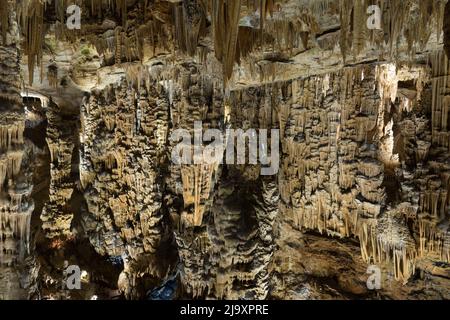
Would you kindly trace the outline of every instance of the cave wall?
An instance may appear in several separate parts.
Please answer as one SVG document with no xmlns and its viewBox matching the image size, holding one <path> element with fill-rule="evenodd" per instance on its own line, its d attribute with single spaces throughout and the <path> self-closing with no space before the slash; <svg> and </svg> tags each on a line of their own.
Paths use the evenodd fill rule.
<svg viewBox="0 0 450 320">
<path fill-rule="evenodd" d="M 12 2 L 8 2 L 3 10 L 8 10 L 2 21 L 2 27 L 6 29 L 6 35 L 1 39 L 0 56 L 3 62 L 0 71 L 1 75 L 0 88 L 0 233 L 0 299 L 19 299 L 28 297 L 28 291 L 27 272 L 23 270 L 26 265 L 25 259 L 30 252 L 30 221 L 34 206 L 31 194 L 33 187 L 31 179 L 32 171 L 29 166 L 33 161 L 33 152 L 32 145 L 24 139 L 25 121 L 25 114 L 20 93 L 20 53 L 17 46 L 19 39 L 16 18 L 16 13 L 12 8 Z"/>
<path fill-rule="evenodd" d="M 99 283 L 128 299 L 141 299 L 173 280 L 177 285 L 173 297 L 225 299 L 448 298 L 450 253 L 449 214 L 449 114 L 448 1 L 358 1 L 344 0 L 298 1 L 264 1 L 263 8 L 246 2 L 202 1 L 77 1 L 83 9 L 81 30 L 71 31 L 64 25 L 65 0 L 45 7 L 33 0 L 14 4 L 8 0 L 8 25 L 2 17 L 3 40 L 0 50 L 4 57 L 0 114 L 0 175 L 2 203 L 0 221 L 0 264 L 6 270 L 0 281 L 0 295 L 26 297 L 31 290 L 19 282 L 18 269 L 25 257 L 39 271 L 24 271 L 25 277 L 34 277 L 48 297 L 68 298 L 71 294 L 61 290 L 64 261 L 82 261 L 92 278 L 83 282 L 89 289 L 79 295 L 88 299 L 98 288 L 89 285 Z M 275 175 L 261 176 L 261 165 L 175 164 L 171 158 L 178 142 L 170 139 L 175 130 L 184 129 L 193 136 L 200 120 L 204 129 L 218 129 L 225 135 L 228 128 L 279 130 L 280 167 Z M 30 179 L 34 167 L 31 143 L 22 138 L 25 120 L 31 117 L 24 107 L 21 95 L 40 98 L 46 126 L 43 135 L 49 152 L 48 167 L 48 198 L 37 196 Z M 383 269 L 383 287 L 375 295 L 365 284 L 369 264 Z M 382 15 L 382 29 L 368 29 L 366 9 L 369 4 L 379 5 Z M 43 203 L 31 224 L 33 208 L 31 195 Z M 79 257 L 82 250 L 89 251 L 90 263 Z M 34 238 L 36 242 L 38 261 L 34 261 Z M 5 286 L 13 279 L 14 291 Z"/>
</svg>

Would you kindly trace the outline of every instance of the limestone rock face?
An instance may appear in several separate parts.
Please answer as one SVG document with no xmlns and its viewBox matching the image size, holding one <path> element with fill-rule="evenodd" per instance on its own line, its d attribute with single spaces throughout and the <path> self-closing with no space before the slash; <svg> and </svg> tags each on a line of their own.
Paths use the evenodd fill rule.
<svg viewBox="0 0 450 320">
<path fill-rule="evenodd" d="M 0 0 L 0 201 L 0 298 L 89 299 L 94 295 L 100 298 L 151 299 L 183 298 L 220 299 L 450 299 L 450 127 L 449 2 L 445 0 L 376 1 L 362 0 L 272 0 L 268 1 L 170 0 L 75 1 L 81 11 L 79 28 L 66 21 L 66 10 L 71 1 Z M 232 128 L 247 133 L 246 142 L 257 141 L 254 148 L 246 144 L 244 160 L 238 156 L 239 142 L 230 133 Z M 82 290 L 69 290 L 67 268 L 80 269 Z M 373 267 L 381 272 L 381 287 L 374 291 L 366 282 Z M 209 163 L 205 152 L 220 142 L 224 146 Z"/>
<path fill-rule="evenodd" d="M 20 94 L 20 67 L 19 62 L 20 54 L 17 47 L 18 33 L 15 11 L 9 11 L 1 22 L 9 24 L 4 27 L 6 33 L 2 40 L 0 47 L 0 57 L 3 61 L 0 71 L 1 78 L 0 85 L 0 274 L 0 299 L 19 299 L 28 297 L 26 280 L 27 274 L 22 272 L 26 264 L 25 259 L 30 252 L 30 221 L 34 206 L 31 196 L 33 185 L 31 179 L 32 170 L 28 167 L 32 164 L 33 155 L 30 143 L 24 139 L 25 121 L 25 115 Z M 13 8 L 11 3 L 7 1 L 5 10 Z"/>
</svg>

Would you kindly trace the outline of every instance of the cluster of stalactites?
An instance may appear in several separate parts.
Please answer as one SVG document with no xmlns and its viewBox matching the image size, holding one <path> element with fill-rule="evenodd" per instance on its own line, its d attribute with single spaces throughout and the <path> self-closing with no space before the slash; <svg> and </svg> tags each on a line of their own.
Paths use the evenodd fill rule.
<svg viewBox="0 0 450 320">
<path fill-rule="evenodd" d="M 182 218 L 188 226 L 201 226 L 202 224 L 203 216 L 206 208 L 205 203 L 210 197 L 213 186 L 213 176 L 217 169 L 217 165 L 212 164 L 210 165 L 197 165 L 183 166 L 181 169 L 181 175 L 183 187 L 183 197 L 185 208 L 187 208 L 192 205 L 194 206 L 194 213 L 185 213 Z"/>
<path fill-rule="evenodd" d="M 416 244 L 404 222 L 403 217 L 396 212 L 392 211 L 388 211 L 381 217 L 377 221 L 376 225 L 363 226 L 362 233 L 366 234 L 361 239 L 361 247 L 363 254 L 363 259 L 368 262 L 372 261 L 377 264 L 393 266 L 394 276 L 396 280 L 406 283 L 413 274 L 414 274 L 417 254 Z"/>
<path fill-rule="evenodd" d="M 378 0 L 374 1 L 366 0 L 359 1 L 349 0 L 340 0 L 340 14 L 341 30 L 340 47 L 344 61 L 345 62 L 350 54 L 356 56 L 370 43 L 374 45 L 382 51 L 386 48 L 390 56 L 394 59 L 398 54 L 398 44 L 401 37 L 406 39 L 409 55 L 412 57 L 416 50 L 424 48 L 428 41 L 433 31 L 436 32 L 436 37 L 439 42 L 442 33 L 446 0 L 422 0 L 418 1 L 414 0 L 408 1 L 397 0 L 389 1 Z M 368 19 L 367 9 L 371 5 L 376 5 L 380 9 L 381 17 L 381 21 L 380 30 L 375 24 L 373 28 L 366 27 L 370 22 Z"/>
<path fill-rule="evenodd" d="M 372 156 L 373 160 L 366 158 L 355 166 L 352 162 L 360 157 L 362 152 L 369 152 L 362 147 L 355 151 L 357 144 L 353 146 L 342 139 L 348 139 L 350 130 L 354 125 L 356 129 L 351 137 L 358 142 L 369 141 L 368 130 L 381 137 L 386 136 L 392 122 L 385 123 L 383 113 L 386 105 L 393 103 L 398 98 L 398 83 L 402 73 L 392 63 L 361 68 L 347 68 L 337 74 L 329 74 L 292 82 L 292 104 L 280 107 L 278 116 L 282 130 L 282 146 L 287 158 L 280 173 L 290 178 L 280 184 L 280 193 L 283 200 L 282 206 L 298 227 L 317 230 L 330 236 L 347 237 L 353 235 L 359 238 L 362 258 L 368 263 L 376 263 L 387 267 L 392 270 L 395 278 L 405 284 L 414 273 L 417 257 L 431 251 L 438 253 L 441 260 L 448 259 L 449 249 L 448 234 L 439 231 L 435 222 L 428 226 L 422 220 L 420 249 L 412 237 L 405 221 L 398 209 L 383 212 L 378 204 L 384 201 L 384 189 L 381 184 L 383 180 L 383 160 L 376 151 Z M 347 190 L 357 183 L 362 196 L 369 202 L 359 202 L 358 208 L 354 209 L 354 200 L 351 193 L 341 193 L 334 187 L 330 195 L 319 189 L 316 181 L 307 177 L 307 171 L 317 170 L 317 160 L 316 166 L 307 159 L 312 153 L 314 134 L 304 132 L 308 118 L 317 111 L 297 110 L 296 105 L 314 106 L 310 99 L 327 102 L 326 96 L 331 94 L 331 88 L 342 97 L 330 106 L 321 104 L 321 108 L 328 107 L 329 134 L 333 133 L 331 141 L 339 141 L 341 161 L 345 159 L 352 160 L 348 164 L 342 163 L 337 167 L 338 186 Z M 372 85 L 379 99 L 370 104 L 363 102 L 360 85 L 371 80 Z M 353 204 L 348 207 L 342 206 L 339 210 L 342 214 L 341 220 L 331 218 L 335 213 L 328 208 L 335 202 Z M 355 115 L 352 108 L 340 108 L 339 105 L 349 106 L 353 103 L 364 107 L 358 109 L 366 115 Z M 314 191 L 312 196 L 308 193 L 308 200 L 316 204 L 310 205 L 301 202 L 302 193 Z M 335 122 L 342 126 L 342 132 L 331 127 Z M 293 139 L 292 130 L 302 132 L 296 135 L 298 142 Z M 442 212 L 443 207 L 433 206 L 436 212 Z M 372 119 L 370 126 L 362 120 Z M 381 141 L 379 148 L 381 151 L 385 142 Z M 355 169 L 359 172 L 358 176 L 353 177 Z M 430 208 L 432 195 L 428 201 Z M 364 128 L 359 128 L 359 121 Z M 292 208 L 288 207 L 292 200 Z M 345 100 L 351 97 L 351 101 Z M 288 204 L 285 209 L 284 203 Z"/>
<path fill-rule="evenodd" d="M 0 192 L 3 188 L 3 185 L 7 179 L 11 179 L 19 174 L 22 162 L 23 152 L 24 151 L 20 149 L 24 141 L 23 138 L 23 134 L 25 126 L 23 119 L 19 116 L 18 121 L 13 121 L 8 124 L 0 124 L 0 150 L 1 154 L 0 159 Z"/>
<path fill-rule="evenodd" d="M 435 255 L 438 259 L 447 263 L 450 263 L 450 232 L 443 230 L 438 227 L 436 222 L 428 219 L 423 218 L 419 218 L 415 223 L 418 224 L 419 234 L 419 239 L 418 256 L 422 257 L 430 255 Z"/>
<path fill-rule="evenodd" d="M 114 14 L 121 18 L 121 30 L 116 30 L 116 42 L 122 39 L 119 47 L 132 48 L 134 43 L 138 49 L 138 54 L 142 59 L 142 52 L 143 38 L 147 37 L 156 48 L 155 38 L 163 38 L 165 31 L 161 29 L 161 14 L 155 11 L 156 15 L 144 24 L 136 28 L 133 36 L 123 38 L 123 32 L 127 31 L 128 21 L 128 9 L 126 0 L 107 1 L 103 0 L 78 0 L 73 3 L 66 0 L 51 1 L 33 0 L 16 1 L 17 16 L 24 38 L 24 51 L 28 58 L 29 84 L 33 83 L 35 66 L 41 66 L 41 80 L 42 78 L 42 60 L 44 40 L 47 29 L 44 19 L 48 6 L 53 5 L 56 14 L 55 29 L 56 34 L 74 41 L 74 36 L 68 36 L 65 23 L 67 6 L 75 4 L 87 9 L 87 15 L 91 17 L 105 18 L 107 12 Z M 214 46 L 216 56 L 223 64 L 224 77 L 225 81 L 231 77 L 236 55 L 236 49 L 239 32 L 239 25 L 242 9 L 241 0 L 235 1 L 212 0 L 208 1 L 198 0 L 194 1 L 185 1 L 181 4 L 171 4 L 173 17 L 172 21 L 165 21 L 165 23 L 174 23 L 175 37 L 181 50 L 193 55 L 197 50 L 199 35 L 203 34 L 205 29 L 207 11 L 210 15 L 213 24 Z M 264 0 L 260 1 L 253 1 L 254 10 L 260 10 L 260 26 L 261 34 L 267 15 L 273 12 L 276 0 Z M 9 24 L 8 19 L 8 10 L 0 10 L 0 17 L 2 21 L 2 33 L 4 37 Z M 152 6 L 146 1 L 142 1 L 143 17 L 146 19 L 148 10 Z M 86 34 L 90 38 L 95 38 L 101 42 L 101 38 Z M 70 32 L 71 35 L 79 35 L 84 32 Z M 156 2 L 155 6 L 164 6 Z M 250 3 L 246 3 L 247 7 L 252 7 Z M 3 5 L 2 8 L 10 8 Z M 121 37 L 117 36 L 118 31 Z M 96 45 L 98 41 L 93 41 Z"/>
<path fill-rule="evenodd" d="M 25 209 L 21 212 L 12 213 L 8 212 L 4 212 L 4 208 L 0 205 L 0 265 L 11 265 L 22 258 L 29 251 L 30 237 L 30 221 L 34 206 Z"/>
<path fill-rule="evenodd" d="M 57 20 L 58 18 L 59 22 L 65 22 L 67 8 L 71 5 L 77 5 L 84 9 L 88 11 L 89 16 L 99 18 L 104 18 L 106 15 L 106 13 L 110 13 L 118 15 L 121 19 L 122 26 L 125 26 L 127 22 L 127 17 L 128 11 L 127 0 L 50 0 L 49 3 L 54 6 Z M 149 1 L 145 1 L 145 9 L 147 6 Z"/>
<path fill-rule="evenodd" d="M 223 76 L 225 84 L 230 77 L 232 76 L 233 68 L 237 56 L 236 52 L 238 44 L 238 40 L 240 29 L 239 24 L 241 17 L 241 5 L 244 1 L 239 0 L 233 1 L 215 0 L 211 0 L 210 9 L 214 42 L 214 49 L 216 58 L 222 63 L 223 71 Z M 253 0 L 254 8 L 259 9 L 260 15 L 260 27 L 261 41 L 265 22 L 267 14 L 271 14 L 274 10 L 275 2 L 274 0 L 261 0 L 258 7 L 256 4 L 257 2 Z"/>
<path fill-rule="evenodd" d="M 25 126 L 23 119 L 18 119 L 20 120 L 9 124 L 0 124 L 0 149 L 8 148 L 8 149 L 15 145 L 23 144 L 23 134 Z"/>
<path fill-rule="evenodd" d="M 64 29 L 66 28 L 64 21 L 65 21 L 67 7 L 72 4 L 76 4 L 90 9 L 91 16 L 100 17 L 104 14 L 105 9 L 111 12 L 114 12 L 120 16 L 122 20 L 122 25 L 126 25 L 127 17 L 127 0 L 121 0 L 110 1 L 100 0 L 79 0 L 74 3 L 66 0 L 52 0 L 48 1 L 40 0 L 19 0 L 14 2 L 7 0 L 2 0 L 0 4 L 0 9 L 1 31 L 4 40 L 10 24 L 9 17 L 11 9 L 17 13 L 17 21 L 24 37 L 23 48 L 25 54 L 28 58 L 29 83 L 33 84 L 35 66 L 40 66 L 41 70 L 41 74 L 40 78 L 42 81 L 42 62 L 44 42 L 45 35 L 48 28 L 44 22 L 44 18 L 46 14 L 47 6 L 54 5 L 57 18 L 56 24 Z"/>
<path fill-rule="evenodd" d="M 155 39 L 166 41 L 160 23 L 173 24 L 174 36 L 179 48 L 192 56 L 197 52 L 199 37 L 206 33 L 206 20 L 210 17 L 212 24 L 211 32 L 213 39 L 215 56 L 223 64 L 223 77 L 225 83 L 231 78 L 235 62 L 252 51 L 256 45 L 264 43 L 264 34 L 269 34 L 275 47 L 283 43 L 285 48 L 292 48 L 300 37 L 306 49 L 309 36 L 320 31 L 316 21 L 320 14 L 336 12 L 335 3 L 329 0 L 312 1 L 302 5 L 303 12 L 295 20 L 283 19 L 268 19 L 267 15 L 272 15 L 277 7 L 275 0 L 252 1 L 248 0 L 227 1 L 221 0 L 192 0 L 179 3 L 162 4 L 158 2 L 151 4 L 146 0 L 139 4 L 143 11 L 144 24 L 136 28 L 133 36 L 121 37 L 122 41 L 121 47 L 127 48 L 136 47 L 140 59 L 143 55 L 143 38 L 151 40 L 153 47 L 157 46 Z M 371 1 L 335 0 L 340 2 L 338 10 L 341 24 L 341 33 L 340 46 L 344 60 L 352 53 L 356 56 L 371 42 L 380 48 L 388 47 L 391 56 L 396 54 L 398 40 L 403 36 L 407 42 L 410 53 L 426 45 L 433 29 L 436 30 L 438 40 L 444 27 L 445 0 L 402 1 L 398 0 L 387 2 L 379 0 Z M 64 21 L 67 6 L 73 3 L 63 0 L 49 2 L 40 0 L 23 0 L 16 2 L 19 22 L 24 36 L 24 51 L 28 57 L 29 81 L 33 81 L 34 68 L 42 62 L 42 51 L 46 29 L 44 18 L 47 6 L 55 5 L 57 30 L 66 28 Z M 127 0 L 79 0 L 74 2 L 86 9 L 88 17 L 103 18 L 109 13 L 121 19 L 121 33 L 126 32 L 129 26 Z M 367 7 L 374 4 L 381 8 L 383 18 L 382 25 L 383 32 L 367 28 Z M 259 26 L 247 26 L 241 18 L 249 16 L 255 12 L 259 12 Z M 8 11 L 0 8 L 1 28 L 4 37 L 8 26 Z M 102 41 L 101 37 L 91 34 L 85 34 L 90 38 Z M 150 17 L 147 13 L 155 11 L 155 17 Z M 386 33 L 387 44 L 381 34 Z M 161 15 L 160 8 L 167 12 Z M 170 12 L 171 19 L 165 15 Z M 434 25 L 431 29 L 429 21 Z"/>
<path fill-rule="evenodd" d="M 222 63 L 224 82 L 232 77 L 234 63 L 254 50 L 258 45 L 262 46 L 267 41 L 266 36 L 273 39 L 269 41 L 273 49 L 278 48 L 291 51 L 294 46 L 298 46 L 298 40 L 299 36 L 305 50 L 308 46 L 308 39 L 321 31 L 317 21 L 321 15 L 339 13 L 341 28 L 339 43 L 344 63 L 350 54 L 356 58 L 367 46 L 371 45 L 379 49 L 381 57 L 386 51 L 393 59 L 400 54 L 398 46 L 402 37 L 406 40 L 408 53 L 411 58 L 415 52 L 424 48 L 434 31 L 439 42 L 444 25 L 444 18 L 445 0 L 404 1 L 398 0 L 386 2 L 381 0 L 375 1 L 366 0 L 358 1 L 348 0 L 326 1 L 314 1 L 300 5 L 299 9 L 302 13 L 294 20 L 274 18 L 269 20 L 266 15 L 271 15 L 276 7 L 274 1 L 262 1 L 258 4 L 253 0 L 254 8 L 261 14 L 259 28 L 254 26 L 247 26 L 242 19 L 243 15 L 251 12 L 251 1 L 235 1 L 231 2 L 211 0 L 208 9 L 211 19 L 215 54 L 218 60 Z M 374 28 L 368 28 L 368 19 L 367 8 L 371 5 L 377 5 L 381 11 L 381 30 Z M 335 2 L 340 4 L 336 11 Z M 282 17 L 286 12 L 281 12 Z"/>
<path fill-rule="evenodd" d="M 178 36 L 178 42 L 182 48 L 181 41 L 185 46 L 188 42 L 190 47 L 197 47 L 197 41 L 192 38 L 191 41 L 184 41 L 180 40 L 180 25 L 183 27 L 182 13 L 181 16 L 180 24 L 177 24 L 177 9 L 180 6 L 167 2 L 155 2 L 151 6 L 147 2 L 134 6 L 132 15 L 134 19 L 126 20 L 122 25 L 118 25 L 110 21 L 111 25 L 107 30 L 103 29 L 102 34 L 97 30 L 95 25 L 82 25 L 80 31 L 74 33 L 70 32 L 66 32 L 65 25 L 59 24 L 57 30 L 60 38 L 76 39 L 76 35 L 85 35 L 86 39 L 94 46 L 99 54 L 109 58 L 113 58 L 112 62 L 119 65 L 123 62 L 144 61 L 144 52 L 148 53 L 152 56 L 157 56 L 161 53 L 171 52 L 173 48 L 173 38 Z M 135 8 L 140 6 L 143 11 Z M 122 17 L 127 13 L 124 10 Z M 144 48 L 151 49 L 145 52 Z M 182 35 L 187 32 L 181 32 Z"/>
</svg>

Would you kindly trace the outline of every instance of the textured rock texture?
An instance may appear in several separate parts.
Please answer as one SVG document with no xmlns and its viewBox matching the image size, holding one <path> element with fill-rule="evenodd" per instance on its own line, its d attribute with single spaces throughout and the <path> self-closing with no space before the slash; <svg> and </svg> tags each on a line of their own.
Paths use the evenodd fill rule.
<svg viewBox="0 0 450 320">
<path fill-rule="evenodd" d="M 80 29 L 67 28 L 65 11 L 72 1 L 50 1 L 46 6 L 38 0 L 0 1 L 1 40 L 0 45 L 0 216 L 0 298 L 77 299 L 104 298 L 146 299 L 167 298 L 232 299 L 450 299 L 450 88 L 449 43 L 450 3 L 445 0 L 276 0 L 254 1 L 193 0 L 159 0 L 73 1 L 82 8 Z M 204 129 L 217 129 L 225 138 L 227 129 L 256 129 L 256 134 L 279 129 L 277 144 L 264 151 L 280 150 L 279 167 L 275 175 L 261 176 L 262 164 L 174 163 L 171 158 L 179 146 L 173 135 L 180 129 L 195 138 L 199 121 Z M 65 269 L 70 265 L 79 266 L 82 271 L 82 291 L 67 290 Z M 381 270 L 381 289 L 371 291 L 367 285 L 369 265 Z M 378 5 L 380 26 L 367 10 L 370 5 Z M 196 148 L 186 147 L 183 156 L 195 156 Z"/>
<path fill-rule="evenodd" d="M 15 12 L 7 9 L 12 9 L 12 2 L 7 2 L 3 10 L 7 10 L 2 20 L 2 26 L 5 33 L 0 46 L 0 55 L 2 62 L 0 70 L 1 77 L 0 86 L 0 231 L 0 299 L 18 299 L 28 297 L 27 289 L 31 290 L 26 272 L 22 270 L 26 268 L 26 255 L 30 253 L 30 221 L 34 206 L 31 194 L 33 187 L 31 179 L 32 171 L 29 166 L 32 162 L 32 146 L 24 139 L 25 121 L 25 115 L 20 92 L 20 78 L 19 51 L 17 46 L 19 39 Z"/>
</svg>

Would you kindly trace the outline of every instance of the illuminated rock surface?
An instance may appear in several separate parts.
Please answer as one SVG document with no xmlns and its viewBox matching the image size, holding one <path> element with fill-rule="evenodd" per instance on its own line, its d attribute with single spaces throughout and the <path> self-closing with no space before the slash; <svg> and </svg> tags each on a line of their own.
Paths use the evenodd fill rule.
<svg viewBox="0 0 450 320">
<path fill-rule="evenodd" d="M 90 299 L 94 294 L 100 298 L 153 299 L 199 298 L 228 299 L 450 299 L 450 15 L 447 0 L 374 1 L 332 0 L 269 0 L 261 1 L 181 0 L 52 1 L 45 5 L 38 0 L 1 0 L 0 5 L 0 59 L 0 299 Z M 227 128 L 280 129 L 280 165 L 276 175 L 260 176 L 261 165 L 199 164 L 174 164 L 170 157 L 177 143 L 169 138 L 177 128 L 194 134 L 194 122 L 201 121 L 205 129 L 217 129 L 224 133 Z M 64 272 L 68 265 L 80 266 L 82 290 L 68 290 Z M 65 9 L 73 2 L 81 7 L 81 30 L 67 28 Z M 381 270 L 381 289 L 369 291 L 367 270 L 372 264 Z M 380 7 L 380 29 L 373 28 L 367 8 L 374 3 Z"/>
</svg>

